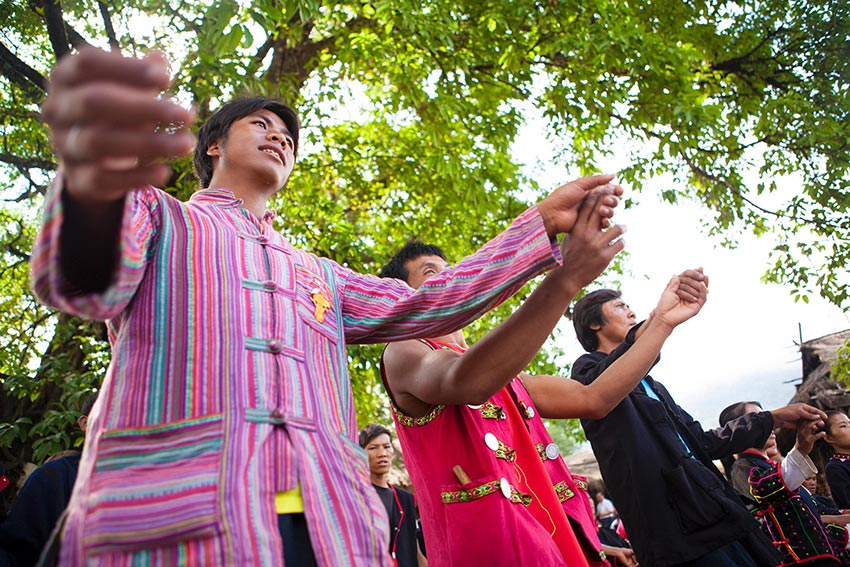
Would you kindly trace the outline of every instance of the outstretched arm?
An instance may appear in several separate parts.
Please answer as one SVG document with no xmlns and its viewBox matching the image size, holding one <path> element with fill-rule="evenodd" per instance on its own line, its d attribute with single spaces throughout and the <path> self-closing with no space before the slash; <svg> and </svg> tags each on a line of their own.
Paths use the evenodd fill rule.
<svg viewBox="0 0 850 567">
<path fill-rule="evenodd" d="M 697 314 L 707 299 L 707 278 L 700 269 L 686 271 L 670 280 L 650 318 L 645 323 L 633 346 L 615 361 L 592 384 L 584 385 L 576 381 L 557 376 L 523 376 L 523 383 L 534 401 L 541 416 L 549 418 L 575 418 L 598 419 L 608 414 L 643 378 L 656 360 L 665 341 L 677 326 Z"/>
<path fill-rule="evenodd" d="M 616 199 L 620 188 L 606 185 L 588 195 L 578 212 L 575 226 L 562 243 L 563 265 L 550 273 L 522 305 L 502 324 L 462 355 L 452 351 L 435 351 L 420 343 L 411 341 L 389 345 L 383 356 L 388 383 L 398 405 L 407 413 L 414 416 L 436 403 L 481 403 L 505 385 L 529 363 L 562 315 L 571 300 L 582 287 L 597 277 L 624 245 L 620 238 L 624 227 L 617 226 L 602 231 L 604 217 L 600 212 L 600 200 Z"/>
<path fill-rule="evenodd" d="M 170 168 L 158 160 L 184 154 L 193 148 L 193 138 L 185 129 L 193 120 L 193 113 L 160 94 L 169 86 L 168 63 L 159 53 L 140 59 L 124 57 L 118 53 L 86 48 L 61 60 L 52 70 L 50 90 L 42 109 L 60 165 L 60 175 L 56 182 L 61 184 L 63 213 L 60 240 L 60 259 L 65 281 L 74 289 L 81 292 L 100 291 L 109 285 L 115 263 L 125 196 L 132 188 L 160 184 L 167 180 Z"/>
</svg>

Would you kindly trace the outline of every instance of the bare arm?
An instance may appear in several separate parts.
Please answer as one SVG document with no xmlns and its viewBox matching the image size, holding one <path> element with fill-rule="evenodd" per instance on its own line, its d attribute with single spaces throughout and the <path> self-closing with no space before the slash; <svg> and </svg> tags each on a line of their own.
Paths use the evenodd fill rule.
<svg viewBox="0 0 850 567">
<path fill-rule="evenodd" d="M 390 344 L 383 355 L 388 383 L 399 407 L 410 415 L 421 415 L 434 404 L 482 403 L 512 379 L 529 363 L 562 315 L 571 300 L 582 287 L 597 277 L 624 245 L 619 239 L 624 229 L 618 226 L 602 232 L 602 221 L 605 217 L 600 209 L 614 206 L 620 189 L 606 184 L 583 201 L 572 231 L 562 244 L 564 265 L 551 272 L 522 305 L 502 324 L 463 354 L 444 350 L 435 351 L 420 342 L 409 341 Z"/>
<path fill-rule="evenodd" d="M 549 418 L 577 418 L 598 419 L 608 414 L 642 380 L 657 358 L 664 343 L 675 327 L 697 314 L 707 299 L 707 277 L 699 270 L 687 270 L 682 275 L 672 278 L 665 289 L 653 314 L 644 324 L 633 346 L 613 363 L 592 383 L 586 386 L 576 381 L 557 376 L 523 376 L 523 383 L 534 401 L 541 416 Z"/>
<path fill-rule="evenodd" d="M 192 112 L 159 95 L 169 85 L 168 62 L 157 54 L 142 60 L 122 57 L 119 53 L 88 48 L 62 59 L 52 70 L 50 89 L 42 110 L 51 133 L 51 140 L 59 160 L 64 222 L 61 231 L 61 263 L 66 282 L 79 291 L 100 291 L 108 285 L 114 266 L 125 195 L 133 188 L 166 182 L 170 169 L 158 160 L 186 153 L 193 147 L 192 136 L 184 129 L 193 119 Z"/>
</svg>

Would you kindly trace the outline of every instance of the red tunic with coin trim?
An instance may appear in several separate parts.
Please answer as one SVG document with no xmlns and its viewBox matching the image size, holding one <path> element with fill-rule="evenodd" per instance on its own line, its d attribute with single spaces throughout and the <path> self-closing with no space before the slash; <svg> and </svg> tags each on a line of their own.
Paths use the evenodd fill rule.
<svg viewBox="0 0 850 567">
<path fill-rule="evenodd" d="M 583 478 L 572 476 L 536 411 L 529 395 L 519 379 L 515 379 L 481 406 L 457 405 L 440 405 L 431 409 L 427 415 L 416 418 L 405 415 L 392 402 L 392 412 L 408 471 L 417 494 L 429 563 L 448 567 L 474 564 L 501 567 L 534 565 L 544 567 L 607 566 L 596 532 L 596 525 Z M 463 352 L 458 346 L 424 340 L 432 349 L 445 348 Z M 383 362 L 380 369 L 386 387 Z"/>
</svg>

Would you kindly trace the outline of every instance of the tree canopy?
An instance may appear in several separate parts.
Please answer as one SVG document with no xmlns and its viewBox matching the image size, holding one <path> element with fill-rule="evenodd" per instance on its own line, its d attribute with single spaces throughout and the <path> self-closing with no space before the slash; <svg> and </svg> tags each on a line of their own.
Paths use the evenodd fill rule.
<svg viewBox="0 0 850 567">
<path fill-rule="evenodd" d="M 408 237 L 439 243 L 457 259 L 477 249 L 548 188 L 541 188 L 518 160 L 514 141 L 530 107 L 544 117 L 545 130 L 538 134 L 555 144 L 565 172 L 590 173 L 603 156 L 623 154 L 629 165 L 618 178 L 638 192 L 643 183 L 664 173 L 674 180 L 660 192 L 666 201 L 695 200 L 707 208 L 705 231 L 731 242 L 742 230 L 774 238 L 777 246 L 765 261 L 766 280 L 791 284 L 798 299 L 816 292 L 843 308 L 850 305 L 847 292 L 850 102 L 850 4 L 845 0 L 659 0 L 655 2 L 550 0 L 396 0 L 321 2 L 317 0 L 111 0 L 0 0 L 0 169 L 2 269 L 0 324 L 0 450 L 5 463 L 38 460 L 73 443 L 74 407 L 98 382 L 109 356 L 100 325 L 54 314 L 36 304 L 28 290 L 26 265 L 41 200 L 56 167 L 40 112 L 51 67 L 58 58 L 87 43 L 140 56 L 150 49 L 162 50 L 173 63 L 173 94 L 198 108 L 201 121 L 230 96 L 249 93 L 276 96 L 300 111 L 305 129 L 296 173 L 276 201 L 279 228 L 299 245 L 361 271 L 374 272 Z M 376 371 L 377 347 L 353 347 L 350 352 L 359 421 L 389 420 Z M 184 198 L 196 187 L 188 159 L 176 161 L 168 190 Z M 502 318 L 512 308 L 509 304 L 472 328 L 473 337 Z M 551 353 L 538 361 L 539 368 L 552 371 Z"/>
</svg>

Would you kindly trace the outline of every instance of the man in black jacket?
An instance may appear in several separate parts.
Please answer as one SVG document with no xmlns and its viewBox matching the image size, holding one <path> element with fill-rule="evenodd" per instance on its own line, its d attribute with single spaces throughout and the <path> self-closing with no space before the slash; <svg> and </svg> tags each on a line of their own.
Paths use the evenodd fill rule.
<svg viewBox="0 0 850 567">
<path fill-rule="evenodd" d="M 777 410 L 748 414 L 719 429 L 707 431 L 676 403 L 664 387 L 647 374 L 634 390 L 607 416 L 597 420 L 582 420 L 582 425 L 596 457 L 604 480 L 642 567 L 758 567 L 776 565 L 780 562 L 771 545 L 711 461 L 753 446 L 762 446 L 774 427 L 794 427 L 797 421 L 823 419 L 823 412 L 805 404 L 794 404 Z M 576 303 L 573 319 L 578 338 L 588 354 L 582 355 L 573 365 L 571 378 L 589 385 L 629 349 L 646 325 L 637 323 L 635 316 L 617 291 L 602 289 L 589 294 Z"/>
<path fill-rule="evenodd" d="M 369 424 L 360 431 L 358 440 L 361 447 L 367 451 L 370 471 L 370 480 L 386 508 L 390 525 L 390 553 L 396 567 L 408 567 L 427 566 L 427 560 L 424 554 L 424 541 L 413 494 L 388 483 L 388 474 L 391 468 L 394 451 L 390 429 L 378 424 Z"/>
</svg>

